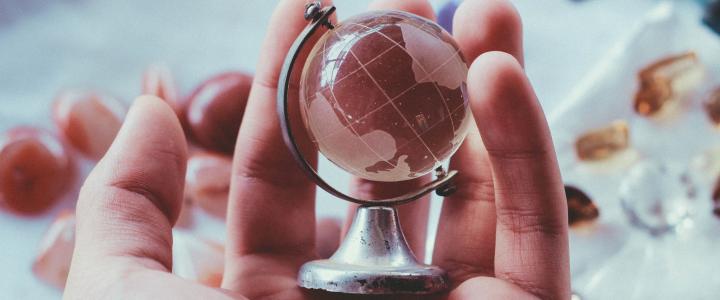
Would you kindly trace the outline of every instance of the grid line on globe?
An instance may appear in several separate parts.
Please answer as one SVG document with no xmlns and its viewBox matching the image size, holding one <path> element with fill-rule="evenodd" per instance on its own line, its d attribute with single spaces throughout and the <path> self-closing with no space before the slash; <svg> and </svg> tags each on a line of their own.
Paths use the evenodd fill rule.
<svg viewBox="0 0 720 300">
<path fill-rule="evenodd" d="M 430 25 L 425 19 L 396 12 L 388 12 L 377 18 L 357 17 L 342 24 L 322 37 L 311 51 L 301 81 L 302 116 L 311 138 L 327 158 L 339 166 L 362 178 L 381 181 L 397 181 L 415 178 L 430 171 L 438 166 L 457 149 L 467 130 L 470 113 L 465 93 L 466 63 L 459 48 L 448 34 L 438 27 Z"/>
<path fill-rule="evenodd" d="M 346 75 L 335 81 L 336 84 L 347 78 L 351 75 L 365 69 L 362 67 L 380 58 L 384 54 L 396 47 L 403 48 L 395 43 L 395 45 L 385 50 L 377 56 L 373 58 L 369 61 L 361 64 L 358 68 Z M 391 104 L 391 102 L 402 96 L 407 92 L 419 84 L 416 83 L 406 89 L 397 96 L 392 98 L 387 102 L 369 112 L 364 116 L 352 122 L 357 122 L 363 119 L 373 113 Z M 460 50 L 456 50 L 454 54 L 447 59 L 439 66 L 430 72 L 428 72 L 424 79 L 431 76 L 438 70 L 446 64 L 450 62 L 453 57 L 460 54 Z M 330 133 L 326 136 L 318 138 L 314 141 L 320 141 L 324 138 L 328 136 L 332 135 L 350 127 L 352 124 L 347 126 Z M 464 105 L 459 105 L 452 110 L 453 111 L 448 110 L 449 115 L 451 115 L 459 110 L 464 108 Z M 439 88 L 437 88 L 437 85 L 433 83 L 438 93 L 440 94 Z M 325 87 L 324 90 L 332 90 L 332 87 Z M 452 128 L 454 132 L 455 126 L 451 122 Z M 316 55 L 324 53 L 324 49 Z M 436 123 L 436 124 L 430 127 L 431 128 L 438 125 L 440 123 Z M 323 46 L 324 47 L 326 43 L 324 41 Z M 373 75 L 367 74 L 371 77 Z M 447 119 L 450 116 L 446 116 Z M 452 122 L 452 118 L 449 119 Z"/>
<path fill-rule="evenodd" d="M 346 79 L 355 73 L 364 69 L 361 67 L 371 63 L 382 56 L 384 54 L 396 47 L 402 47 L 397 44 L 385 50 L 378 55 L 367 62 L 363 63 L 356 69 L 341 77 L 335 81 L 336 84 Z M 456 56 L 461 54 L 460 50 L 458 49 L 447 59 L 439 66 L 427 73 L 426 77 L 422 80 L 432 76 L 437 71 L 448 63 Z M 366 115 L 354 121 L 355 122 L 363 119 L 374 112 L 381 109 L 390 104 L 390 101 L 384 104 L 367 113 Z M 394 97 L 390 100 L 393 101 L 402 96 L 420 83 L 416 83 L 406 89 L 397 96 Z M 451 114 L 455 113 L 458 110 L 464 108 L 464 105 L 459 105 L 452 110 L 448 112 Z M 334 132 L 327 135 L 331 135 L 340 131 L 347 128 L 343 127 Z M 322 51 L 318 52 L 315 56 L 323 54 L 325 50 L 323 49 Z M 332 87 L 324 87 L 323 90 L 330 90 Z M 324 136 L 316 139 L 321 140 Z M 307 95 L 305 97 L 311 97 L 313 96 Z M 323 44 L 323 48 L 325 45 L 326 40 Z M 453 125 L 453 129 L 455 129 L 454 124 Z M 309 58 L 308 60 L 313 59 Z"/>
<path fill-rule="evenodd" d="M 428 151 L 431 155 L 436 163 L 440 163 L 438 159 L 432 151 L 421 137 L 416 130 L 403 114 L 391 98 L 378 82 L 367 69 L 365 66 L 362 66 L 363 70 L 367 73 L 372 82 L 379 88 L 386 98 L 388 102 L 399 115 L 415 136 Z M 350 54 L 354 57 L 359 60 L 352 50 L 349 50 Z M 410 142 L 414 141 L 416 139 L 412 139 Z M 360 140 L 362 140 L 362 136 L 360 136 Z M 397 167 L 394 164 L 393 167 Z M 350 125 L 352 128 L 352 123 Z M 334 100 L 337 102 L 337 99 Z"/>
<path fill-rule="evenodd" d="M 376 33 L 381 35 L 388 40 L 405 51 L 414 61 L 418 61 L 409 51 L 380 31 Z M 426 75 L 427 78 L 433 74 L 429 73 L 422 64 L 417 64 Z M 432 82 L 433 85 L 437 92 L 440 97 L 445 97 L 438 88 L 436 83 Z M 445 107 L 447 111 L 449 117 L 450 113 L 451 113 L 446 101 L 441 101 Z M 452 119 L 453 118 L 449 118 L 452 128 L 452 132 L 454 135 L 455 129 L 454 123 Z M 350 25 L 354 25 L 364 27 L 367 29 L 371 30 L 373 29 L 364 25 L 355 23 L 351 23 Z M 424 23 L 418 28 L 421 29 L 428 24 Z M 458 51 L 454 51 L 455 53 L 451 55 L 451 57 L 460 52 Z M 389 102 L 393 102 L 392 98 Z M 368 75 L 372 78 L 371 74 Z M 363 63 L 363 69 L 365 69 Z M 449 59 L 445 61 L 450 61 Z M 350 52 L 352 53 L 352 49 Z"/>
</svg>

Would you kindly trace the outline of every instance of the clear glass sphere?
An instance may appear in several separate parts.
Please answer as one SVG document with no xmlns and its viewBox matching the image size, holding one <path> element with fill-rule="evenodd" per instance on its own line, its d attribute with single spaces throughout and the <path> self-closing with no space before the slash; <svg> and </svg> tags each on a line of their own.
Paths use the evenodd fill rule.
<svg viewBox="0 0 720 300">
<path fill-rule="evenodd" d="M 348 19 L 323 35 L 311 51 L 304 67 L 300 88 L 300 105 L 305 126 L 320 151 L 335 164 L 359 177 L 376 181 L 400 181 L 415 178 L 433 170 L 456 151 L 466 135 L 471 118 L 466 93 L 467 64 L 455 41 L 449 34 L 432 21 L 407 13 L 396 11 L 375 11 Z"/>
</svg>

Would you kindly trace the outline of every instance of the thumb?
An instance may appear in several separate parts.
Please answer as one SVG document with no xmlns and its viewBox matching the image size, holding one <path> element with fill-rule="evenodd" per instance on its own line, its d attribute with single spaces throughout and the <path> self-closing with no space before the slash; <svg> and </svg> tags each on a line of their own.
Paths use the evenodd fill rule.
<svg viewBox="0 0 720 300">
<path fill-rule="evenodd" d="M 93 283 L 77 290 L 93 295 L 89 288 L 99 290 L 126 276 L 134 270 L 145 270 L 170 271 L 172 264 L 172 225 L 179 215 L 185 173 L 187 152 L 185 139 L 178 120 L 170 107 L 157 97 L 142 96 L 135 101 L 119 133 L 105 156 L 90 174 L 81 190 L 77 206 L 77 240 L 68 281 L 68 290 L 84 281 Z"/>
</svg>

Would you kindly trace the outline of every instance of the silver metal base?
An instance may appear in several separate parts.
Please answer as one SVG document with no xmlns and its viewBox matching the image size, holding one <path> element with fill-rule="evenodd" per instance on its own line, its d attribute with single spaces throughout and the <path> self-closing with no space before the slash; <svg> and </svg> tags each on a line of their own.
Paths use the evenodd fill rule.
<svg viewBox="0 0 720 300">
<path fill-rule="evenodd" d="M 330 259 L 311 261 L 302 266 L 298 275 L 298 284 L 305 288 L 352 294 L 428 294 L 442 291 L 448 288 L 447 272 L 437 267 L 419 263 L 410 249 L 401 230 L 395 207 L 371 206 L 360 206 L 357 211 L 355 218 L 342 244 Z"/>
</svg>

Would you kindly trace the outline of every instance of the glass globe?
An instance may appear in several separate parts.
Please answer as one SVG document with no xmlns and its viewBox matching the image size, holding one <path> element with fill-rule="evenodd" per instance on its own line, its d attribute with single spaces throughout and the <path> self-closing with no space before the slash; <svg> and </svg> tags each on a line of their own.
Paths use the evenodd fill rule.
<svg viewBox="0 0 720 300">
<path fill-rule="evenodd" d="M 302 73 L 300 89 L 300 105 L 304 124 L 319 151 L 338 166 L 359 177 L 376 181 L 400 181 L 415 178 L 433 170 L 456 151 L 466 135 L 471 116 L 466 93 L 467 64 L 455 41 L 449 34 L 432 21 L 407 13 L 396 11 L 377 11 L 356 16 L 345 21 L 323 35 L 311 50 Z"/>
</svg>

